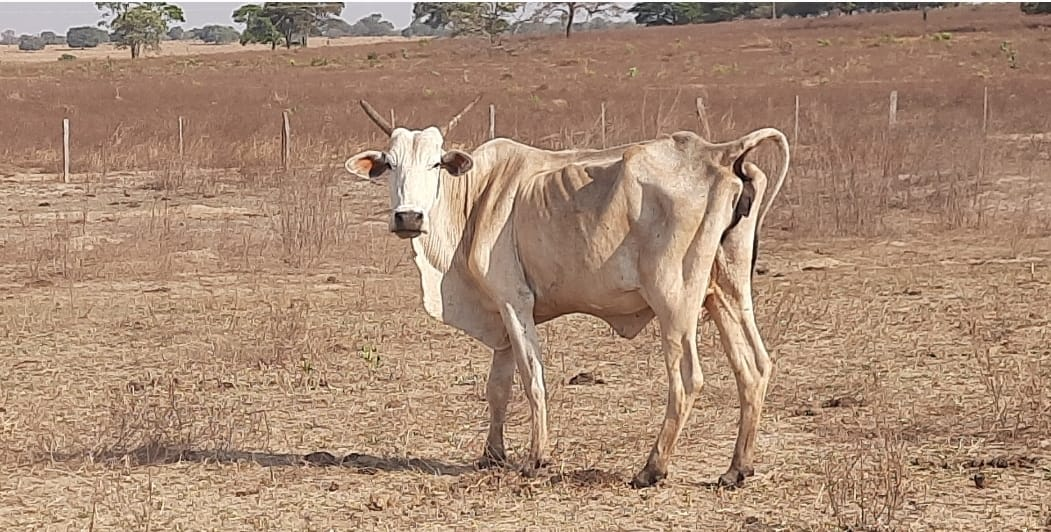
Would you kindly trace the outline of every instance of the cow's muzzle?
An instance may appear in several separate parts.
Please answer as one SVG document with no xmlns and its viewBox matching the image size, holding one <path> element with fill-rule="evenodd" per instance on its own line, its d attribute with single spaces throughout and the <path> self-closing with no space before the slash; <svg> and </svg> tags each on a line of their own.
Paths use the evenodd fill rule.
<svg viewBox="0 0 1051 532">
<path fill-rule="evenodd" d="M 401 238 L 413 238 L 419 236 L 423 231 L 423 224 L 424 218 L 423 213 L 412 211 L 394 212 L 391 231 Z"/>
</svg>

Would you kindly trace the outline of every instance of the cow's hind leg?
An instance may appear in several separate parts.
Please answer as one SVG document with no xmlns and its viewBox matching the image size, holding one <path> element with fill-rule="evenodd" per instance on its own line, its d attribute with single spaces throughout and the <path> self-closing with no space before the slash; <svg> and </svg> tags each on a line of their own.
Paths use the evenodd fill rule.
<svg viewBox="0 0 1051 532">
<path fill-rule="evenodd" d="M 754 474 L 754 461 L 755 445 L 761 412 L 773 366 L 773 362 L 766 350 L 755 319 L 751 290 L 751 267 L 750 254 L 734 252 L 752 249 L 749 242 L 741 247 L 734 246 L 733 239 L 728 239 L 718 254 L 713 291 L 705 302 L 705 307 L 716 323 L 722 344 L 732 367 L 737 384 L 740 406 L 738 434 L 730 467 L 719 479 L 719 483 L 726 486 L 735 486 L 741 484 L 745 478 Z"/>
<path fill-rule="evenodd" d="M 661 290 L 662 294 L 650 298 L 660 324 L 662 346 L 668 375 L 668 399 L 665 417 L 657 439 L 642 470 L 631 481 L 631 487 L 640 488 L 654 485 L 667 475 L 669 461 L 679 436 L 688 419 L 692 407 L 703 386 L 703 375 L 698 358 L 696 342 L 696 330 L 700 311 L 697 294 L 681 289 Z M 707 284 L 706 277 L 700 281 Z M 696 297 L 683 297 L 691 294 Z"/>
</svg>

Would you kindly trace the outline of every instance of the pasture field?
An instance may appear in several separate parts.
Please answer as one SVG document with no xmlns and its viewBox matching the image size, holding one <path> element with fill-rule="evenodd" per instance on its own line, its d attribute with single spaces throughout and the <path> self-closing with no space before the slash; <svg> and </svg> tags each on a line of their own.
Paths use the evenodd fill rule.
<svg viewBox="0 0 1051 532">
<path fill-rule="evenodd" d="M 925 28 L 918 13 L 725 24 L 509 39 L 496 49 L 482 41 L 450 40 L 109 60 L 0 64 L 0 527 L 9 530 L 236 530 L 423 529 L 1044 530 L 1051 528 L 1051 140 L 1051 18 L 1023 17 L 1012 3 L 931 11 Z M 341 164 L 353 152 L 386 146 L 355 101 L 362 97 L 408 126 L 442 122 L 480 92 L 484 99 L 452 133 L 451 142 L 471 148 L 487 137 L 489 103 L 496 108 L 496 134 L 548 147 L 613 144 L 688 128 L 722 141 L 770 124 L 789 134 L 794 153 L 788 180 L 763 229 L 755 291 L 758 320 L 776 364 L 760 428 L 756 475 L 735 491 L 708 487 L 729 465 L 737 422 L 737 388 L 711 323 L 698 328 L 706 384 L 662 485 L 640 491 L 626 487 L 654 440 L 666 399 L 666 374 L 654 324 L 633 341 L 617 338 L 598 319 L 569 315 L 542 326 L 554 465 L 535 479 L 507 470 L 475 471 L 488 419 L 484 392 L 490 351 L 425 315 L 408 244 L 387 233 L 387 190 L 349 178 Z M 517 383 L 506 435 L 513 460 L 528 442 L 528 409 Z M 72 183 L 61 183 L 61 118 L 72 120 Z M 290 111 L 292 168 L 280 169 L 280 111 Z M 186 122 L 186 157 L 178 158 L 176 120 Z M 757 161 L 773 175 L 776 150 L 763 147 Z M 897 125 L 888 127 L 888 97 L 898 90 Z M 600 103 L 607 102 L 607 130 L 599 130 Z M 983 93 L 988 87 L 988 120 L 983 134 Z M 703 97 L 704 121 L 694 110 Z"/>
</svg>

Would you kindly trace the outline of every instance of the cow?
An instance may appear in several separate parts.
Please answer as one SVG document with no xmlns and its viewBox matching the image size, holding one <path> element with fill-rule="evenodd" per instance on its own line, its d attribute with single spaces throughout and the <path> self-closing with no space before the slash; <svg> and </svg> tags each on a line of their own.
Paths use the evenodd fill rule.
<svg viewBox="0 0 1051 532">
<path fill-rule="evenodd" d="M 620 337 L 633 339 L 656 317 L 669 379 L 666 415 L 647 460 L 629 484 L 635 488 L 651 487 L 665 478 L 677 440 L 704 383 L 696 345 L 697 324 L 703 307 L 715 322 L 736 379 L 740 404 L 738 432 L 731 463 L 717 484 L 736 487 L 754 472 L 753 459 L 760 415 L 773 365 L 756 324 L 751 291 L 760 226 L 786 177 L 790 158 L 786 135 L 774 128 L 761 128 L 729 142 L 713 143 L 688 130 L 606 149 L 544 150 L 504 138 L 491 139 L 468 152 L 442 147 L 451 128 L 478 101 L 478 97 L 444 126 L 416 130 L 392 126 L 364 100 L 358 101 L 368 117 L 390 138 L 387 150 L 365 150 L 346 159 L 347 172 L 377 184 L 387 174 L 391 205 L 390 232 L 409 241 L 421 279 L 424 309 L 432 317 L 466 333 L 493 350 L 486 390 L 490 416 L 488 435 L 478 467 L 507 465 L 503 427 L 516 367 L 530 411 L 530 443 L 520 472 L 531 476 L 549 464 L 547 406 L 537 325 L 570 313 L 583 313 L 605 320 Z M 745 157 L 763 141 L 775 141 L 782 155 L 781 169 L 766 199 L 767 175 Z"/>
</svg>

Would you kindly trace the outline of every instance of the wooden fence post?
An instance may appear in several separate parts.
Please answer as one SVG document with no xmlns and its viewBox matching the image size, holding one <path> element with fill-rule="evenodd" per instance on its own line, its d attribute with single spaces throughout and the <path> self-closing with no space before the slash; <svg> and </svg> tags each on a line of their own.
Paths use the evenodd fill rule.
<svg viewBox="0 0 1051 532">
<path fill-rule="evenodd" d="M 63 183 L 70 183 L 70 126 L 68 118 L 63 118 Z"/>
<path fill-rule="evenodd" d="M 988 106 L 988 88 L 986 85 L 983 92 L 983 117 L 982 126 L 983 138 L 987 132 L 988 117 L 989 113 Z"/>
<path fill-rule="evenodd" d="M 281 147 L 282 151 L 282 165 L 284 170 L 288 171 L 290 160 L 290 124 L 288 110 L 282 112 L 283 123 L 282 124 L 282 138 L 281 136 L 282 143 Z"/>
<path fill-rule="evenodd" d="M 695 102 L 696 106 L 696 110 L 700 122 L 704 129 L 705 139 L 711 141 L 711 132 L 702 97 L 697 97 Z"/>
<path fill-rule="evenodd" d="M 606 103 L 601 101 L 600 114 L 601 138 L 602 147 L 603 149 L 607 148 L 607 133 L 606 110 Z"/>
<path fill-rule="evenodd" d="M 181 160 L 184 156 L 184 119 L 181 115 L 178 118 L 178 124 L 179 146 L 178 144 L 179 152 L 179 156 Z"/>
<path fill-rule="evenodd" d="M 395 112 L 393 108 L 391 108 L 390 111 L 390 123 L 393 128 L 396 124 L 395 119 Z"/>
<path fill-rule="evenodd" d="M 888 123 L 889 127 L 894 127 L 896 124 L 896 116 L 898 104 L 898 92 L 895 90 L 890 92 L 889 114 Z"/>
<path fill-rule="evenodd" d="M 794 119 L 793 138 L 793 143 L 799 146 L 799 97 L 797 94 L 795 97 Z"/>
<path fill-rule="evenodd" d="M 489 108 L 489 139 L 495 138 L 495 105 L 490 103 Z"/>
</svg>

